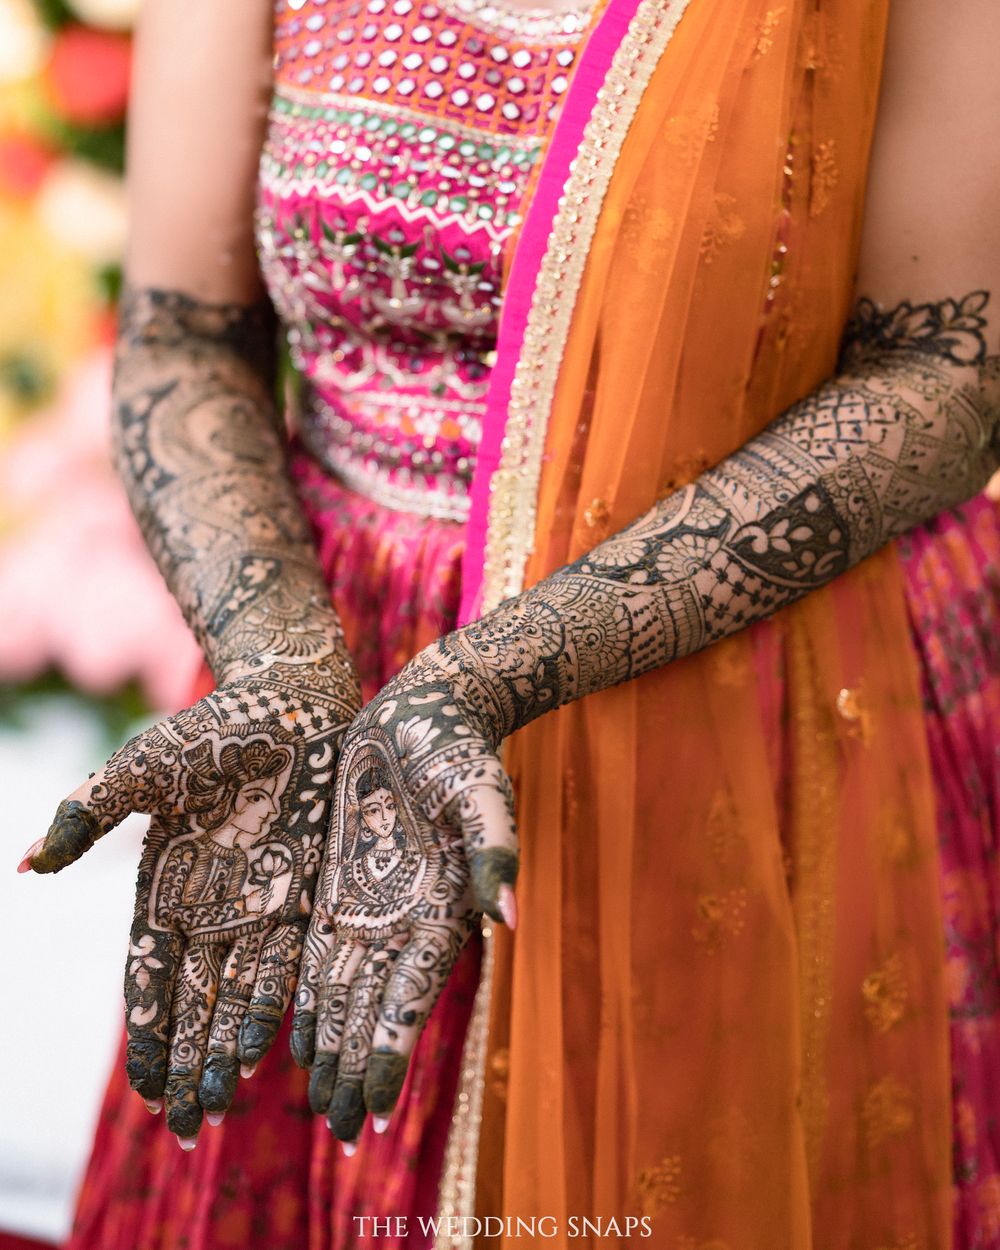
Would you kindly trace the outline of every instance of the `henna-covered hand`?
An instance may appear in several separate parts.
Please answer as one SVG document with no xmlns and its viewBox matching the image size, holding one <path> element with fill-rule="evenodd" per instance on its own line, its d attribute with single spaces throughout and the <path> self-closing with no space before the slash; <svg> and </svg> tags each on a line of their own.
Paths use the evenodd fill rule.
<svg viewBox="0 0 1000 1250">
<path fill-rule="evenodd" d="M 68 865 L 132 811 L 152 815 L 140 866 L 125 982 L 128 1078 L 145 1100 L 166 1099 L 167 1126 L 186 1142 L 198 1133 L 203 1112 L 222 1114 L 233 1099 L 240 1064 L 254 1066 L 271 1045 L 291 998 L 325 838 L 339 741 L 357 705 L 353 676 L 338 646 L 309 666 L 276 667 L 222 689 L 138 735 L 60 805 L 46 838 L 30 860 L 35 873 L 56 872 Z"/>
<path fill-rule="evenodd" d="M 151 551 L 201 645 L 220 685 L 214 694 L 138 736 L 62 804 L 41 849 L 29 853 L 21 867 L 58 872 L 133 810 L 153 816 L 141 861 L 126 978 L 129 1080 L 153 1108 L 165 1093 L 168 1126 L 190 1147 L 205 1110 L 218 1116 L 231 1101 L 239 1062 L 253 1066 L 271 1043 L 289 1001 L 326 833 L 337 752 L 344 731 L 361 704 L 359 688 L 299 504 L 285 471 L 283 437 L 271 397 L 275 323 L 268 305 L 206 304 L 181 292 L 130 289 L 122 303 L 114 388 L 116 449 L 119 468 Z"/>
<path fill-rule="evenodd" d="M 883 311 L 863 300 L 851 325 L 841 374 L 796 405 L 738 452 L 586 555 L 490 613 L 427 648 L 363 711 L 348 733 L 337 783 L 336 811 L 298 981 L 293 1048 L 300 1063 L 313 1063 L 310 1102 L 344 1141 L 356 1137 L 367 1110 L 384 1117 L 396 1102 L 415 1039 L 481 908 L 497 919 L 513 920 L 517 854 L 509 782 L 495 752 L 505 737 L 544 712 L 697 651 L 821 587 L 901 532 L 976 493 L 1000 464 L 1000 361 L 985 354 L 986 294 L 977 292 L 963 300 Z"/>
<path fill-rule="evenodd" d="M 293 1025 L 293 1054 L 302 1065 L 313 1064 L 309 1103 L 339 1138 L 349 1143 L 358 1135 L 367 1110 L 382 1118 L 394 1108 L 417 1037 L 461 950 L 485 910 L 495 919 L 514 923 L 512 886 L 518 869 L 511 786 L 496 753 L 499 738 L 434 647 L 418 655 L 358 716 L 347 735 L 338 771 L 334 817 L 301 966 Z"/>
</svg>

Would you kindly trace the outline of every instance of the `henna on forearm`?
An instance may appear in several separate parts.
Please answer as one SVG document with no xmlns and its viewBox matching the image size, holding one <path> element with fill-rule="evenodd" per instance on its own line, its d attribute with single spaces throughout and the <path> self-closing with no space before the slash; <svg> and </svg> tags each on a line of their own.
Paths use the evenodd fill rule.
<svg viewBox="0 0 1000 1250">
<path fill-rule="evenodd" d="M 1000 460 L 1000 358 L 986 359 L 984 294 L 966 299 L 884 313 L 863 302 L 848 334 L 839 375 L 792 408 L 738 452 L 594 550 L 491 613 L 424 649 L 362 710 L 345 739 L 338 779 L 336 812 L 300 973 L 295 1030 L 301 1060 L 315 1059 L 309 1100 L 339 1138 L 354 1139 L 366 1111 L 386 1115 L 399 1095 L 412 1045 L 480 910 L 513 926 L 518 859 L 511 786 L 496 752 L 503 737 L 550 709 L 697 651 L 821 587 L 904 530 L 975 493 L 989 478 Z M 394 961 L 389 952 L 408 941 Z"/>
<path fill-rule="evenodd" d="M 207 304 L 175 291 L 130 288 L 122 301 L 114 386 L 116 459 L 134 510 L 151 551 L 199 641 L 219 683 L 273 664 L 301 664 L 328 653 L 340 635 L 303 515 L 285 470 L 283 438 L 273 399 L 275 324 L 269 305 Z"/>
<path fill-rule="evenodd" d="M 960 300 L 883 311 L 864 299 L 847 329 L 840 372 L 734 454 L 583 557 L 426 651 L 423 657 L 457 679 L 469 716 L 493 745 L 543 712 L 698 651 L 822 586 L 916 524 L 970 497 L 983 487 L 1000 463 L 1000 356 L 987 357 L 984 334 L 987 295 L 980 291 Z"/>
<path fill-rule="evenodd" d="M 146 541 L 213 667 L 219 689 L 128 742 L 95 777 L 63 802 L 31 866 L 38 872 L 60 871 L 133 810 L 152 816 L 140 865 L 125 985 L 129 1082 L 150 1103 L 165 1097 L 168 1126 L 190 1147 L 205 1112 L 221 1115 L 233 1097 L 239 1066 L 256 1064 L 273 1040 L 292 993 L 327 828 L 337 753 L 347 726 L 360 706 L 359 686 L 285 467 L 284 448 L 271 397 L 274 338 L 270 309 L 201 304 L 178 292 L 130 291 L 123 302 L 114 389 L 117 460 Z"/>
</svg>

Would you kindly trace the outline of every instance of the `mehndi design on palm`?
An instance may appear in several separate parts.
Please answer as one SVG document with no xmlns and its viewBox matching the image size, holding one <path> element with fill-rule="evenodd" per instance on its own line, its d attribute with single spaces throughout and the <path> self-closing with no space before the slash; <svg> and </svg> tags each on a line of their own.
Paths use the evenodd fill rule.
<svg viewBox="0 0 1000 1250">
<path fill-rule="evenodd" d="M 334 818 L 300 973 L 292 1046 L 300 1063 L 313 1063 L 309 1102 L 342 1140 L 355 1139 L 367 1111 L 386 1116 L 398 1100 L 412 1047 L 458 956 L 485 908 L 497 915 L 496 887 L 515 881 L 517 860 L 510 784 L 473 710 L 458 701 L 444 671 L 425 653 L 410 663 L 356 719 L 345 742 L 338 773 Z M 484 879 L 495 882 L 492 895 L 481 888 Z"/>
<path fill-rule="evenodd" d="M 128 1073 L 133 1087 L 149 1101 L 166 1094 L 168 1127 L 185 1139 L 197 1133 L 203 1110 L 219 1113 L 231 1103 L 240 1063 L 254 1065 L 271 1044 L 291 998 L 329 817 L 337 747 L 352 708 L 350 676 L 339 671 L 342 661 L 332 655 L 307 671 L 331 686 L 304 700 L 301 671 L 294 671 L 295 687 L 279 672 L 220 689 L 187 710 L 151 728 L 124 746 L 98 775 L 62 805 L 33 866 L 37 872 L 58 871 L 133 810 L 152 814 L 141 863 L 125 981 Z"/>
</svg>

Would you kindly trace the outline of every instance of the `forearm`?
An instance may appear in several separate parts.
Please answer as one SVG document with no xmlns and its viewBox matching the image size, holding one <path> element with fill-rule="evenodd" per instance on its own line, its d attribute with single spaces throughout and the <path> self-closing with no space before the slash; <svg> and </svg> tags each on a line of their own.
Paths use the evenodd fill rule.
<svg viewBox="0 0 1000 1250">
<path fill-rule="evenodd" d="M 128 290 L 122 302 L 113 394 L 116 461 L 136 516 L 154 558 L 201 645 L 219 683 L 272 663 L 309 663 L 327 654 L 340 638 L 339 624 L 329 601 L 308 529 L 285 468 L 285 451 L 273 399 L 274 332 L 268 306 L 205 305 L 177 292 Z"/>
<path fill-rule="evenodd" d="M 455 674 L 493 743 L 547 710 L 686 656 L 773 613 L 828 582 L 906 530 L 977 493 L 997 468 L 1000 451 L 1000 357 L 987 357 L 981 333 L 984 322 L 967 299 L 960 310 L 949 302 L 892 322 L 864 303 L 848 332 L 844 364 L 836 377 L 795 405 L 739 451 L 580 559 L 470 626 L 436 643 L 435 662 Z"/>
</svg>

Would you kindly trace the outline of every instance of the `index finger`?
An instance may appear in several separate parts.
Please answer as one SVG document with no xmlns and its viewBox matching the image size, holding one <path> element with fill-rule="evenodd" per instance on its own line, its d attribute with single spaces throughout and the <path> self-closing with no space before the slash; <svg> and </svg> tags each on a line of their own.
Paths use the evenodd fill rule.
<svg viewBox="0 0 1000 1250">
<path fill-rule="evenodd" d="M 420 1033 L 453 967 L 475 924 L 475 912 L 467 916 L 442 922 L 422 922 L 416 928 L 409 942 L 399 955 L 386 985 L 366 1067 L 364 1083 L 364 1100 L 367 1110 L 376 1116 L 386 1116 L 394 1109 L 403 1085 L 410 1057 Z"/>
</svg>

